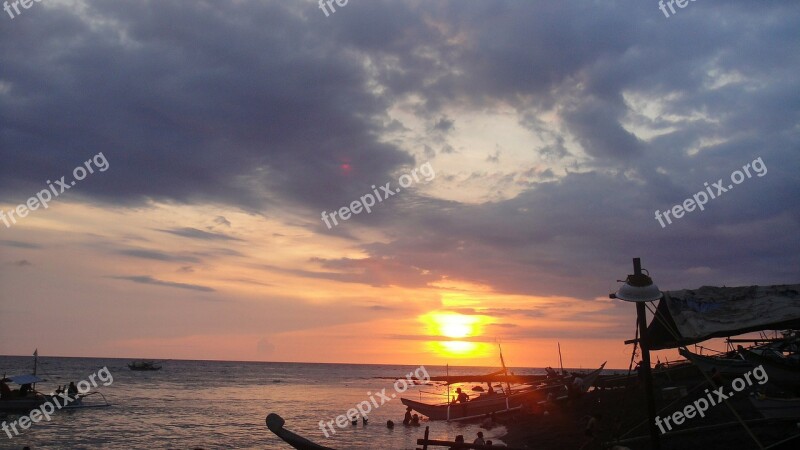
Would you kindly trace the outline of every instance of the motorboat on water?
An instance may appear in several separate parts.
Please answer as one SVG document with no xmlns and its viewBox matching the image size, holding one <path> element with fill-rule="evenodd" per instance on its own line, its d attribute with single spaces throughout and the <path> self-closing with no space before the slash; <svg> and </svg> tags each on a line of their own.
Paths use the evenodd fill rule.
<svg viewBox="0 0 800 450">
<path fill-rule="evenodd" d="M 140 360 L 138 361 L 134 361 L 128 364 L 129 369 L 133 371 L 156 371 L 162 369 L 162 365 L 154 361 L 144 360 Z"/>
</svg>

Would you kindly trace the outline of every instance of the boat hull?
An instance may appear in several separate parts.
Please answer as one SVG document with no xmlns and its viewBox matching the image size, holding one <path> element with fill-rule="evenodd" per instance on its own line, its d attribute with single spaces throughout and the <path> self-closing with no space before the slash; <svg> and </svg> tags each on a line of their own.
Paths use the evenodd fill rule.
<svg viewBox="0 0 800 450">
<path fill-rule="evenodd" d="M 751 398 L 750 400 L 754 407 L 766 418 L 775 419 L 796 418 L 800 418 L 800 398 L 786 399 L 771 398 L 761 399 Z"/>
<path fill-rule="evenodd" d="M 0 412 L 9 413 L 26 413 L 41 406 L 46 400 L 44 397 L 39 396 L 35 397 L 7 399 L 0 400 Z"/>
<path fill-rule="evenodd" d="M 679 353 L 684 357 L 691 361 L 697 367 L 704 372 L 710 372 L 716 368 L 719 373 L 723 375 L 738 376 L 742 375 L 755 367 L 753 364 L 743 359 L 719 358 L 695 354 L 683 349 L 679 349 Z"/>
<path fill-rule="evenodd" d="M 543 399 L 543 391 L 528 391 L 505 396 L 499 393 L 493 398 L 477 399 L 463 403 L 432 405 L 419 402 L 405 398 L 401 398 L 402 403 L 432 420 L 462 420 L 482 417 L 494 413 L 502 413 L 520 409 L 524 403 Z"/>
<path fill-rule="evenodd" d="M 796 390 L 800 389 L 800 367 L 792 365 L 786 362 L 776 360 L 769 357 L 763 356 L 745 349 L 740 349 L 740 354 L 749 362 L 756 366 L 762 366 L 767 373 L 769 382 Z"/>
<path fill-rule="evenodd" d="M 269 430 L 273 432 L 278 437 L 292 447 L 299 450 L 334 450 L 334 449 L 317 444 L 284 428 L 285 420 L 275 413 L 270 413 L 266 419 L 266 424 Z"/>
<path fill-rule="evenodd" d="M 568 391 L 562 380 L 558 380 L 555 384 L 546 385 L 513 393 L 507 396 L 501 394 L 483 395 L 473 400 L 463 403 L 431 405 L 405 398 L 401 398 L 402 403 L 432 420 L 464 420 L 482 417 L 494 413 L 503 413 L 521 409 L 524 405 L 544 400 L 548 394 L 557 391 Z M 585 392 L 595 384 L 606 363 L 605 361 L 598 369 L 581 375 L 581 382 L 579 387 L 572 388 L 579 394 Z M 567 398 L 566 394 L 561 398 Z"/>
</svg>

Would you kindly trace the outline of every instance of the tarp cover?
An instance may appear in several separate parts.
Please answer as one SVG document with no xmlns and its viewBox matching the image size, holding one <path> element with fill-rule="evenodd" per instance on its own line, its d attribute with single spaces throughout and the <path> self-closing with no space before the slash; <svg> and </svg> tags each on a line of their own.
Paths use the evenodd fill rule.
<svg viewBox="0 0 800 450">
<path fill-rule="evenodd" d="M 648 337 L 651 349 L 660 349 L 671 348 L 703 341 L 711 338 L 731 336 L 753 331 L 800 328 L 800 284 L 789 285 L 730 287 L 719 287 L 705 286 L 695 290 L 664 291 L 664 297 L 660 300 L 656 313 L 648 328 Z"/>
<path fill-rule="evenodd" d="M 7 378 L 14 383 L 19 385 L 28 384 L 38 383 L 46 381 L 34 375 L 19 375 L 17 376 L 12 376 Z"/>
</svg>

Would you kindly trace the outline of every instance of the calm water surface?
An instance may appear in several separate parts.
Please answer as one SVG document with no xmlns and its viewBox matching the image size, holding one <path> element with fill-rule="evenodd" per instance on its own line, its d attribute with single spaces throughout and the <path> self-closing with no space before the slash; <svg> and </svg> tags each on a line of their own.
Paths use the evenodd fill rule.
<svg viewBox="0 0 800 450">
<path fill-rule="evenodd" d="M 113 406 L 109 408 L 58 411 L 49 422 L 40 422 L 11 439 L 0 431 L 0 449 L 20 449 L 27 444 L 33 449 L 193 449 L 286 449 L 290 448 L 265 428 L 265 416 L 274 411 L 287 420 L 286 428 L 324 445 L 339 449 L 414 449 L 426 425 L 431 425 L 431 438 L 450 439 L 460 433 L 471 441 L 480 429 L 475 425 L 423 421 L 422 428 L 407 428 L 400 425 L 389 431 L 385 425 L 387 420 L 402 422 L 404 408 L 398 397 L 370 413 L 368 426 L 336 428 L 336 434 L 326 439 L 318 425 L 319 421 L 333 419 L 368 398 L 367 392 L 377 392 L 386 387 L 387 395 L 395 392 L 391 380 L 375 379 L 380 376 L 403 377 L 419 366 L 225 362 L 199 361 L 168 361 L 158 372 L 132 372 L 125 366 L 128 360 L 88 358 L 39 358 L 39 375 L 49 381 L 36 386 L 39 391 L 50 392 L 56 385 L 85 379 L 106 365 L 114 377 L 111 386 L 98 388 Z M 9 375 L 31 373 L 33 357 L 0 357 L 0 371 Z M 438 386 L 411 387 L 403 396 L 440 403 L 445 397 L 435 395 L 447 391 Z M 451 368 L 449 373 L 488 373 L 495 368 Z M 484 433 L 497 442 L 505 430 L 501 427 Z M 430 376 L 445 374 L 445 367 L 427 366 Z M 536 369 L 512 369 L 518 374 L 544 372 Z M 7 422 L 17 417 L 0 417 Z"/>
</svg>

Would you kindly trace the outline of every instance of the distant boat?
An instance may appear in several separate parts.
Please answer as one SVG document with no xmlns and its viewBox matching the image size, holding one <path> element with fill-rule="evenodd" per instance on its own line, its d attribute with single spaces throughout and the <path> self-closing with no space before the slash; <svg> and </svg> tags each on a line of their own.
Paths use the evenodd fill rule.
<svg viewBox="0 0 800 450">
<path fill-rule="evenodd" d="M 290 431 L 283 428 L 285 421 L 282 417 L 274 413 L 270 413 L 266 418 L 266 424 L 269 430 L 273 432 L 277 436 L 292 447 L 299 450 L 334 450 L 334 449 L 317 444 Z"/>
<path fill-rule="evenodd" d="M 153 361 L 146 361 L 142 360 L 140 361 L 134 361 L 128 364 L 129 369 L 135 371 L 156 371 L 161 369 L 162 367 L 161 365 Z"/>
</svg>

